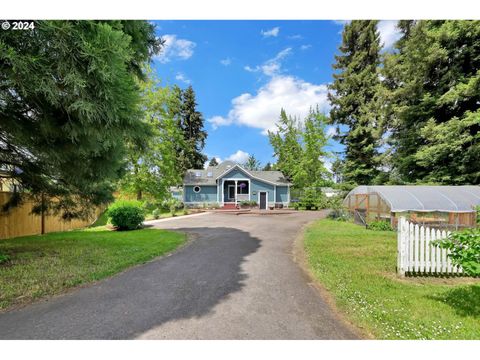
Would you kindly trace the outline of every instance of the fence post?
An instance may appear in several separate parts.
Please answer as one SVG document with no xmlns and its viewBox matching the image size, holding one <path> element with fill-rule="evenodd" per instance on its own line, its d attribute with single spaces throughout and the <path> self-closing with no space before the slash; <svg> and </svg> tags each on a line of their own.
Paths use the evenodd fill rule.
<svg viewBox="0 0 480 360">
<path fill-rule="evenodd" d="M 404 259 L 405 249 L 404 244 L 405 244 L 404 240 L 405 236 L 404 231 L 403 232 L 404 228 L 405 217 L 401 217 L 398 219 L 397 228 L 397 273 L 401 276 L 405 276 Z"/>
</svg>

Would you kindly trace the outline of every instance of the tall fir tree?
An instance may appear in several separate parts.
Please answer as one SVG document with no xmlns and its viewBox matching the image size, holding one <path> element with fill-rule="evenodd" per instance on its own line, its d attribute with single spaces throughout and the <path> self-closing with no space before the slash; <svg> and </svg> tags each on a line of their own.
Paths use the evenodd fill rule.
<svg viewBox="0 0 480 360">
<path fill-rule="evenodd" d="M 262 170 L 265 171 L 269 171 L 273 170 L 273 168 L 270 162 L 267 162 L 265 166 L 264 166 Z"/>
<path fill-rule="evenodd" d="M 392 158 L 393 169 L 397 172 L 401 181 L 411 183 L 423 182 L 445 184 L 480 184 L 480 21 L 467 21 L 463 20 L 447 21 L 401 21 L 398 26 L 402 32 L 402 37 L 396 44 L 396 51 L 386 56 L 384 69 L 385 83 L 388 89 L 387 106 L 391 136 L 390 141 L 393 149 Z"/>
<path fill-rule="evenodd" d="M 184 135 L 185 145 L 183 148 L 182 158 L 183 162 L 182 166 L 183 170 L 194 168 L 199 169 L 203 168 L 207 158 L 202 152 L 205 145 L 207 134 L 204 128 L 204 119 L 202 114 L 197 109 L 196 97 L 192 86 L 190 86 L 181 93 L 182 102 L 181 111 L 181 123 L 180 125 Z"/>
<path fill-rule="evenodd" d="M 330 116 L 331 122 L 340 129 L 340 124 L 348 127 L 347 131 L 340 133 L 334 137 L 345 146 L 345 162 L 343 172 L 344 180 L 361 184 L 372 184 L 380 171 L 380 163 L 378 147 L 382 134 L 382 121 L 379 110 L 379 97 L 381 86 L 379 76 L 380 54 L 381 46 L 377 25 L 378 21 L 368 20 L 355 20 L 344 26 L 342 37 L 342 43 L 339 49 L 341 54 L 335 56 L 334 73 L 334 81 L 329 87 L 330 91 L 328 97 L 332 105 Z"/>
</svg>

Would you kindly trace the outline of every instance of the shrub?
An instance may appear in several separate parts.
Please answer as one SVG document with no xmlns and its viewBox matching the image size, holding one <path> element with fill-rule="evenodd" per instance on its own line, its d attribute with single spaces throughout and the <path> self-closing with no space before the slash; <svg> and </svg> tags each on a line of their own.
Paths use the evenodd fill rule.
<svg viewBox="0 0 480 360">
<path fill-rule="evenodd" d="M 313 187 L 305 188 L 303 195 L 300 197 L 299 206 L 302 206 L 306 208 L 306 210 L 315 209 L 313 210 L 319 209 L 323 209 L 327 208 L 328 201 L 325 195 L 322 191 Z"/>
<path fill-rule="evenodd" d="M 329 213 L 328 218 L 331 219 L 338 221 L 349 221 L 351 220 L 351 216 L 349 212 L 347 210 L 343 209 L 334 209 Z"/>
<path fill-rule="evenodd" d="M 159 219 L 161 213 L 160 209 L 156 208 L 156 209 L 152 211 L 152 215 L 154 219 Z"/>
<path fill-rule="evenodd" d="M 10 256 L 2 253 L 0 253 L 0 264 L 4 263 L 10 260 Z"/>
<path fill-rule="evenodd" d="M 450 251 L 449 256 L 453 264 L 462 267 L 465 274 L 471 276 L 480 276 L 480 229 L 471 229 L 469 230 L 451 233 L 448 237 L 444 239 L 436 240 L 433 244 L 439 247 Z"/>
<path fill-rule="evenodd" d="M 377 220 L 379 221 L 374 221 L 368 224 L 367 228 L 371 230 L 378 231 L 394 231 L 389 222 L 385 221 Z"/>
<path fill-rule="evenodd" d="M 257 206 L 257 202 L 254 200 L 244 200 L 246 201 L 241 201 L 240 204 L 242 206 L 248 206 L 253 207 Z"/>
<path fill-rule="evenodd" d="M 188 215 L 189 213 L 188 209 L 185 207 L 183 209 L 183 215 Z"/>
<path fill-rule="evenodd" d="M 121 200 L 122 201 L 117 201 L 108 208 L 107 214 L 110 219 L 110 222 L 119 230 L 130 230 L 137 229 L 141 225 L 145 218 L 144 211 L 142 208 L 141 203 L 137 201 L 133 201 Z"/>
</svg>

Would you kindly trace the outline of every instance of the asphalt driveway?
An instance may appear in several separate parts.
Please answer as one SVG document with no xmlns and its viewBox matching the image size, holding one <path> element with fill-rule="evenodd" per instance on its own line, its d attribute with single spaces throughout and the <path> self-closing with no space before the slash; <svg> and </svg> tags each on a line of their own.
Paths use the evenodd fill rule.
<svg viewBox="0 0 480 360">
<path fill-rule="evenodd" d="M 61 296 L 0 315 L 0 339 L 278 339 L 354 339 L 356 335 L 332 310 L 311 284 L 301 268 L 296 264 L 292 253 L 294 240 L 305 224 L 321 216 L 320 212 L 302 212 L 282 215 L 237 215 L 212 213 L 151 223 L 156 227 L 188 232 L 192 239 L 188 245 L 176 253 L 134 268 L 111 278 Z"/>
</svg>

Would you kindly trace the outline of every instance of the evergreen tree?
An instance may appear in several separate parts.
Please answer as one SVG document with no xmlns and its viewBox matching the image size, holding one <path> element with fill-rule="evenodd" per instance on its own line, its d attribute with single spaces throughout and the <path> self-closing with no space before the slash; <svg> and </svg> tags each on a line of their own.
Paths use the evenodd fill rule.
<svg viewBox="0 0 480 360">
<path fill-rule="evenodd" d="M 9 172 L 25 191 L 14 195 L 5 209 L 22 201 L 22 195 L 31 194 L 37 201 L 36 212 L 46 208 L 61 211 L 64 218 L 68 218 L 86 215 L 93 205 L 98 205 L 111 200 L 114 183 L 122 173 L 125 156 L 125 143 L 132 142 L 142 144 L 149 135 L 149 128 L 141 121 L 140 98 L 136 80 L 142 78 L 141 67 L 161 46 L 156 37 L 153 25 L 145 21 L 37 21 L 33 31 L 0 31 L 0 168 Z"/>
<path fill-rule="evenodd" d="M 274 155 L 277 159 L 276 165 L 276 169 L 280 170 L 290 180 L 292 181 L 297 168 L 297 164 L 302 155 L 301 140 L 301 129 L 296 119 L 287 115 L 284 109 L 281 110 L 280 118 L 276 125 L 278 129 L 274 132 L 268 131 L 269 140 L 274 150 Z"/>
<path fill-rule="evenodd" d="M 270 162 L 267 162 L 265 166 L 264 166 L 262 170 L 265 171 L 269 171 L 273 170 L 273 168 Z"/>
<path fill-rule="evenodd" d="M 181 160 L 183 161 L 182 168 L 184 171 L 191 168 L 198 169 L 203 168 L 204 164 L 207 160 L 207 158 L 202 152 L 205 145 L 207 134 L 204 128 L 204 120 L 203 116 L 196 108 L 197 104 L 195 98 L 195 93 L 191 85 L 186 90 L 182 91 L 181 121 L 180 125 L 184 135 L 185 145 L 182 150 Z"/>
<path fill-rule="evenodd" d="M 259 160 L 257 160 L 253 154 L 251 154 L 243 165 L 247 170 L 253 170 L 255 171 L 260 170 L 261 164 Z"/>
<path fill-rule="evenodd" d="M 396 45 L 396 52 L 386 56 L 384 69 L 385 83 L 388 88 L 388 115 L 391 133 L 390 142 L 393 148 L 392 165 L 402 181 L 409 182 L 426 182 L 446 184 L 480 184 L 480 21 L 405 21 L 398 23 L 403 35 Z"/>
<path fill-rule="evenodd" d="M 379 34 L 376 28 L 378 21 L 355 20 L 345 26 L 342 35 L 342 43 L 339 49 L 341 53 L 335 56 L 336 62 L 332 67 L 337 71 L 334 75 L 334 81 L 330 87 L 329 99 L 332 105 L 330 116 L 333 124 L 346 125 L 348 130 L 335 136 L 345 147 L 344 180 L 363 184 L 371 184 L 379 172 L 380 163 L 378 148 L 382 133 L 382 120 L 379 110 L 380 81 L 378 68 L 380 63 L 380 43 Z"/>
<path fill-rule="evenodd" d="M 213 157 L 210 161 L 208 165 L 209 167 L 213 167 L 218 166 L 218 163 L 215 157 Z"/>
</svg>

